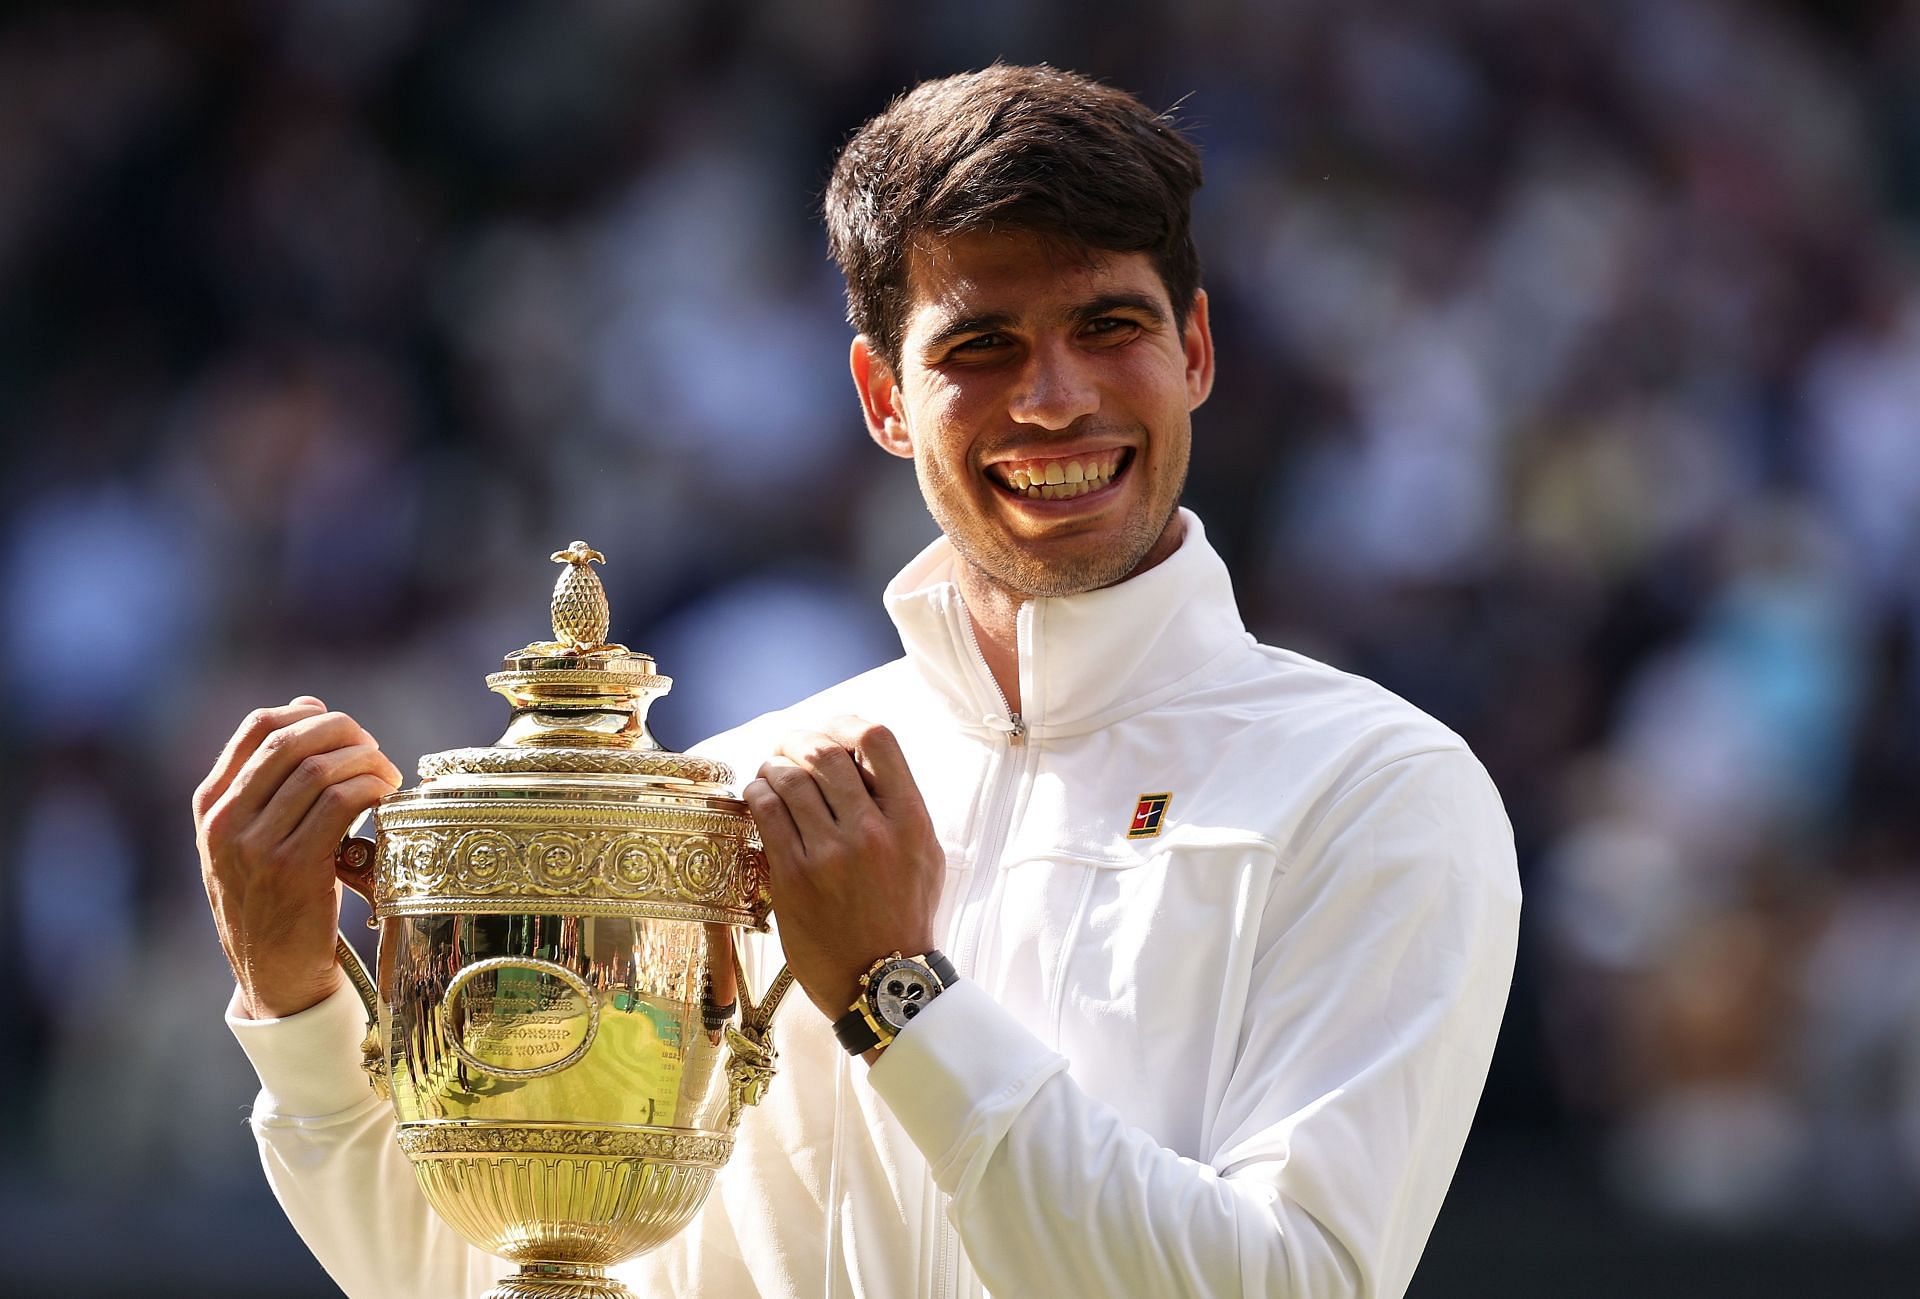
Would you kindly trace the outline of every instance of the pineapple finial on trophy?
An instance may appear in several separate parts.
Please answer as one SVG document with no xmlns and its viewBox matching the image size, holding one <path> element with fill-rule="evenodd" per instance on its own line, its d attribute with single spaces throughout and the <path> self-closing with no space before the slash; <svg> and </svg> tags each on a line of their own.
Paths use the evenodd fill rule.
<svg viewBox="0 0 1920 1299">
<path fill-rule="evenodd" d="M 590 565 L 596 562 L 605 564 L 605 556 L 581 540 L 575 540 L 567 549 L 554 552 L 550 560 L 567 565 L 555 583 L 551 604 L 552 623 L 556 642 L 575 653 L 590 652 L 604 647 L 610 624 L 609 604 L 601 581 Z"/>
</svg>

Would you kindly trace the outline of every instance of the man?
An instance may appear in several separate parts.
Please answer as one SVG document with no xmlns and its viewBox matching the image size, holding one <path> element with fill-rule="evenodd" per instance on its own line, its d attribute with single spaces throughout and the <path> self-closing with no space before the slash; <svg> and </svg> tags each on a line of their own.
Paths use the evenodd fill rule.
<svg viewBox="0 0 1920 1299">
<path fill-rule="evenodd" d="M 775 1022 L 783 1070 L 694 1226 L 629 1272 L 643 1293 L 913 1296 L 1203 1295 L 1394 1296 L 1408 1285 L 1477 1104 L 1511 975 L 1518 904 L 1510 831 L 1490 782 L 1458 737 L 1382 689 L 1248 637 L 1198 519 L 1179 509 L 1194 410 L 1209 395 L 1214 355 L 1188 218 L 1200 160 L 1174 128 L 1122 93 L 1052 69 L 999 67 L 920 85 L 863 128 L 843 150 L 825 201 L 832 247 L 849 283 L 853 374 L 871 436 L 911 460 L 943 537 L 910 563 L 885 593 L 906 657 L 703 746 L 756 777 L 744 791 L 768 850 L 784 954 L 805 992 Z M 305 697 L 246 723 L 196 798 L 209 895 L 239 983 L 230 1017 L 264 1081 L 253 1119 L 275 1191 L 324 1264 L 354 1295 L 475 1295 L 496 1272 L 427 1211 L 355 1064 L 361 1014 L 332 964 L 331 845 L 400 776 L 361 727 Z M 923 1008 L 891 1039 L 834 1030 L 876 960 L 919 955 Z"/>
</svg>

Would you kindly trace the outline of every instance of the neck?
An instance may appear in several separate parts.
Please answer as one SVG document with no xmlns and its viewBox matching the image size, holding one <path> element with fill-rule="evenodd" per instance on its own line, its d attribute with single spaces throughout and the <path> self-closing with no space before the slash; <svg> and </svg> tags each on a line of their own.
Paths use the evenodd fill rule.
<svg viewBox="0 0 1920 1299">
<path fill-rule="evenodd" d="M 1011 712 L 1017 714 L 1022 711 L 1019 675 L 1017 624 L 1020 607 L 1033 596 L 1013 590 L 973 564 L 962 561 L 956 578 L 982 655 Z M 1184 535 L 1184 522 L 1176 512 L 1158 539 L 1141 561 L 1115 582 L 1105 585 L 1117 585 L 1162 563 L 1177 550 Z"/>
<path fill-rule="evenodd" d="M 963 563 L 958 574 L 958 584 L 977 643 L 990 673 L 1006 699 L 1011 712 L 1018 714 L 1022 707 L 1019 685 L 1017 622 L 1020 607 L 1028 597 L 1011 590 L 969 563 Z"/>
</svg>

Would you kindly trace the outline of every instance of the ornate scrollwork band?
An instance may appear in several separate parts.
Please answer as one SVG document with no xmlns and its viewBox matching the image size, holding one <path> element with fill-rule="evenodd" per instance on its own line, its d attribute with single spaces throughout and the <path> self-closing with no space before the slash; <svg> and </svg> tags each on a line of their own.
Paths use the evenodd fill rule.
<svg viewBox="0 0 1920 1299">
<path fill-rule="evenodd" d="M 638 1158 L 661 1162 L 682 1163 L 717 1169 L 727 1160 L 733 1143 L 730 1137 L 691 1132 L 559 1126 L 426 1123 L 401 1125 L 398 1130 L 399 1145 L 410 1158 L 461 1155 L 553 1155 L 604 1158 Z"/>
<path fill-rule="evenodd" d="M 489 806 L 483 810 L 415 805 L 382 809 L 376 893 L 380 915 L 414 911 L 424 901 L 430 910 L 447 910 L 451 902 L 500 910 L 551 909 L 558 903 L 573 911 L 633 908 L 635 914 L 667 908 L 695 917 L 758 925 L 766 913 L 770 879 L 764 855 L 752 837 L 749 818 L 682 808 L 604 807 L 561 813 L 548 809 Z"/>
<path fill-rule="evenodd" d="M 563 911 L 567 916 L 634 918 L 740 925 L 756 932 L 768 932 L 766 914 L 717 906 L 707 906 L 650 900 L 622 901 L 584 898 L 568 901 Z M 376 909 L 376 922 L 390 917 L 518 915 L 547 915 L 555 910 L 534 898 L 507 895 L 490 897 L 466 897 L 450 896 L 402 899 L 383 903 Z"/>
</svg>

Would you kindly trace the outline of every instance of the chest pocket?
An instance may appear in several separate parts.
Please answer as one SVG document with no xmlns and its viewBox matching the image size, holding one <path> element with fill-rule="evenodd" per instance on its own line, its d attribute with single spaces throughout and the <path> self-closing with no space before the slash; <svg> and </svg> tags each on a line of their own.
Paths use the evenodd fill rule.
<svg viewBox="0 0 1920 1299">
<path fill-rule="evenodd" d="M 1209 1080 L 1230 1066 L 1244 1009 L 1258 918 L 1276 873 L 1276 854 L 1267 840 L 1237 832 L 1183 826 L 1161 839 L 1117 842 L 1028 853 L 1003 871 L 993 975 L 1002 999 L 1037 1033 L 1072 1061 L 1072 1072 L 1081 1086 L 1183 1153 L 1199 1149 Z"/>
</svg>

